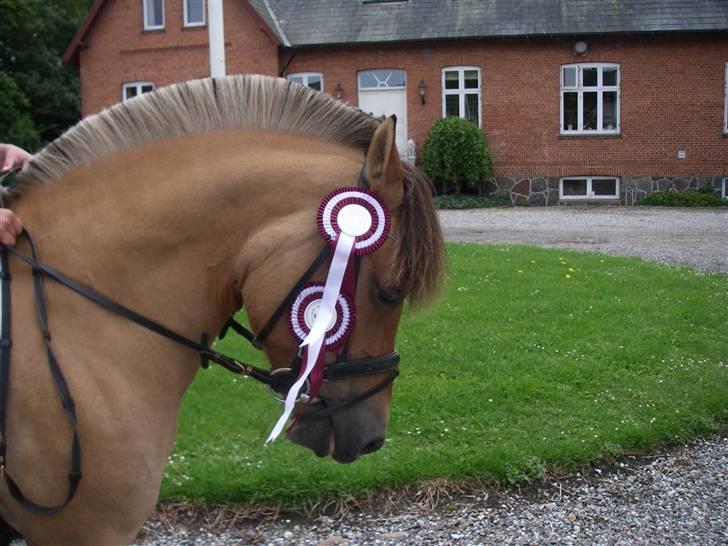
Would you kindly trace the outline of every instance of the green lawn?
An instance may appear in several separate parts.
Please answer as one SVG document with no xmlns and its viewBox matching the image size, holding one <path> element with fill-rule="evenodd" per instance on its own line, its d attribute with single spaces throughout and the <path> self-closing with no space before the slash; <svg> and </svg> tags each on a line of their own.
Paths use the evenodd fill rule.
<svg viewBox="0 0 728 546">
<path fill-rule="evenodd" d="M 176 447 L 162 489 L 162 498 L 215 502 L 275 504 L 289 509 L 324 498 L 362 494 L 371 487 L 400 485 L 437 477 L 493 479 L 509 482 L 535 477 L 552 468 L 569 468 L 606 456 L 717 431 L 728 419 L 728 277 L 681 268 L 670 268 L 633 259 L 528 247 L 468 245 L 448 245 L 449 278 L 447 294 L 438 307 L 425 314 L 404 317 L 397 344 L 402 356 L 402 374 L 397 381 L 389 437 L 383 449 L 348 466 L 317 458 L 302 448 L 280 441 L 266 448 L 262 443 L 281 411 L 259 384 L 214 368 L 200 374 L 184 401 Z M 263 363 L 244 341 L 229 338 L 217 348 Z"/>
</svg>

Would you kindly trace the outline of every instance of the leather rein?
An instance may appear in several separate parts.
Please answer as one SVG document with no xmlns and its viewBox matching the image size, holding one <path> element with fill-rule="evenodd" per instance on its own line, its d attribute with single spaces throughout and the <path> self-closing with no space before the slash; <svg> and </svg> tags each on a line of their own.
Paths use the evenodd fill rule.
<svg viewBox="0 0 728 546">
<path fill-rule="evenodd" d="M 45 514 L 55 513 L 67 505 L 75 495 L 81 479 L 81 455 L 75 404 L 51 345 L 51 334 L 45 300 L 44 277 L 48 277 L 115 314 L 199 353 L 202 367 L 206 369 L 211 361 L 236 374 L 250 377 L 268 386 L 271 390 L 284 396 L 298 377 L 302 361 L 300 351 L 294 358 L 290 367 L 266 370 L 241 361 L 211 348 L 208 334 L 203 332 L 199 342 L 175 331 L 133 310 L 42 262 L 30 232 L 24 228 L 22 234 L 29 242 L 31 251 L 29 256 L 11 247 L 0 245 L 0 294 L 2 298 L 0 333 L 0 476 L 5 478 L 10 494 L 23 506 L 34 513 Z M 36 314 L 46 348 L 48 364 L 58 391 L 64 411 L 72 427 L 70 457 L 69 484 L 65 500 L 60 504 L 52 506 L 39 505 L 27 498 L 5 469 L 7 444 L 6 421 L 10 371 L 10 352 L 12 345 L 10 312 L 11 306 L 9 255 L 13 255 L 32 268 Z M 397 377 L 400 357 L 397 351 L 369 358 L 346 359 L 346 346 L 335 362 L 324 366 L 324 381 L 333 381 L 357 377 L 387 373 L 384 379 L 372 387 L 351 398 L 331 405 L 322 397 L 315 399 L 324 407 L 309 410 L 297 416 L 298 421 L 324 419 L 337 412 L 351 407 L 373 396 L 388 387 Z M 330 255 L 331 249 L 327 244 L 302 275 L 257 335 L 230 316 L 217 337 L 223 339 L 230 328 L 250 342 L 259 351 L 268 335 L 290 307 L 297 294 Z M 359 178 L 359 187 L 368 187 L 366 164 Z M 303 402 L 312 402 L 305 393 L 298 399 Z"/>
</svg>

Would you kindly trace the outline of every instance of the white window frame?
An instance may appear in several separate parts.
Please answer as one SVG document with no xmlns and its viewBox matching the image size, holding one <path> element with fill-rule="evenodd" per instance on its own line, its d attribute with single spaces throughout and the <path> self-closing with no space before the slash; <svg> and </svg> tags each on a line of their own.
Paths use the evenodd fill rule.
<svg viewBox="0 0 728 546">
<path fill-rule="evenodd" d="M 188 5 L 189 5 L 190 0 L 183 0 L 183 23 L 185 28 L 202 27 L 206 26 L 206 0 L 202 0 L 202 21 L 190 22 L 188 14 L 189 9 Z"/>
<path fill-rule="evenodd" d="M 559 69 L 560 89 L 560 118 L 559 122 L 561 135 L 568 135 L 619 134 L 621 130 L 621 68 L 619 64 L 611 63 L 576 63 L 561 65 Z M 583 130 L 583 96 L 585 92 L 597 92 L 597 128 L 592 130 Z M 603 92 L 616 92 L 616 127 L 612 129 L 603 128 Z M 570 130 L 564 127 L 564 93 L 577 93 L 577 128 Z M 583 69 L 598 68 L 597 86 L 583 87 Z M 603 86 L 603 68 L 616 68 L 616 85 Z M 567 87 L 564 81 L 564 68 L 576 68 L 576 85 Z"/>
<path fill-rule="evenodd" d="M 152 92 L 155 88 L 154 82 L 148 81 L 135 81 L 133 82 L 127 82 L 122 85 L 122 102 L 130 99 L 135 97 L 127 97 L 127 89 L 136 88 L 137 92 L 135 96 L 139 96 L 147 92 Z M 150 86 L 153 88 L 149 91 L 143 92 L 141 88 Z"/>
<path fill-rule="evenodd" d="M 287 75 L 286 78 L 290 81 L 294 77 L 300 77 L 303 81 L 302 85 L 309 87 L 309 78 L 313 76 L 320 78 L 321 84 L 321 91 L 324 91 L 324 78 L 322 73 L 316 72 L 300 72 L 298 73 L 292 73 Z"/>
<path fill-rule="evenodd" d="M 620 198 L 620 177 L 614 176 L 566 176 L 559 179 L 559 200 L 573 200 L 616 199 Z M 563 184 L 565 180 L 586 180 L 586 195 L 564 195 L 563 188 Z M 592 188 L 592 180 L 615 180 L 615 194 L 611 195 L 594 195 Z"/>
<path fill-rule="evenodd" d="M 478 126 L 482 128 L 482 79 L 480 67 L 472 66 L 451 66 L 445 67 L 441 70 L 441 103 L 442 118 L 446 117 L 446 96 L 459 95 L 459 117 L 466 119 L 464 116 L 465 108 L 465 95 L 478 93 Z M 464 71 L 477 71 L 478 79 L 478 84 L 477 88 L 464 88 Z M 445 77 L 445 73 L 458 71 L 458 89 L 446 89 Z"/>
<path fill-rule="evenodd" d="M 143 8 L 143 26 L 144 30 L 161 30 L 165 28 L 165 9 L 164 0 L 161 1 L 162 17 L 162 21 L 161 25 L 147 25 L 148 16 L 148 12 L 150 8 L 152 0 L 142 0 Z"/>
<path fill-rule="evenodd" d="M 721 198 L 724 199 L 728 199 L 728 177 L 724 177 L 722 180 L 721 191 Z"/>
<path fill-rule="evenodd" d="M 725 65 L 725 79 L 724 102 L 724 126 L 723 130 L 724 134 L 728 134 L 728 62 Z"/>
</svg>

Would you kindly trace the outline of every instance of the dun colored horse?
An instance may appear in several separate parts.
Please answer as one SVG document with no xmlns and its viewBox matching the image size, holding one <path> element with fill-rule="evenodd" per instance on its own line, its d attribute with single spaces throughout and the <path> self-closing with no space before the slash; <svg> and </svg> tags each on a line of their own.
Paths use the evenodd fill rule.
<svg viewBox="0 0 728 546">
<path fill-rule="evenodd" d="M 42 261 L 129 308 L 194 340 L 203 332 L 219 333 L 228 317 L 245 305 L 253 331 L 259 331 L 322 247 L 315 217 L 322 198 L 337 188 L 356 186 L 364 165 L 372 193 L 391 210 L 391 237 L 376 251 L 360 259 L 356 284 L 356 324 L 347 346 L 347 358 L 373 357 L 394 351 L 395 336 L 405 298 L 415 305 L 435 294 L 442 274 L 443 244 L 427 181 L 397 156 L 394 119 L 379 121 L 324 94 L 281 80 L 253 75 L 201 80 L 168 87 L 115 106 L 85 120 L 43 150 L 18 177 L 18 184 L 5 196 L 34 237 Z M 64 508 L 45 515 L 26 509 L 0 484 L 0 515 L 33 545 L 97 545 L 130 543 L 155 505 L 164 468 L 173 442 L 181 398 L 201 366 L 198 353 L 114 314 L 52 280 L 45 281 L 52 347 L 74 399 L 82 457 L 82 478 L 74 498 Z M 61 505 L 67 495 L 71 430 L 48 365 L 45 342 L 35 317 L 33 276 L 29 267 L 10 255 L 12 340 L 5 441 L 7 448 L 4 468 L 30 501 L 42 505 Z M 321 455 L 347 462 L 382 446 L 389 417 L 390 386 L 321 419 L 300 420 L 287 437 Z M 362 394 L 382 381 L 382 373 L 324 382 L 318 398 L 329 406 Z M 262 345 L 273 369 L 289 367 L 298 345 L 282 319 L 275 324 Z M 313 273 L 312 280 L 325 280 L 329 266 L 325 260 Z M 29 253 L 28 241 L 21 237 L 16 248 Z M 299 404 L 296 411 L 305 414 L 312 406 Z"/>
</svg>

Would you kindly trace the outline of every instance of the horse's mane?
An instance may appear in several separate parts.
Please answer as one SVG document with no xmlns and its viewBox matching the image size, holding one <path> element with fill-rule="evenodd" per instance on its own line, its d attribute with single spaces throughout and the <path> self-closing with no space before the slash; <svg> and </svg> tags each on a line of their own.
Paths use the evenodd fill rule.
<svg viewBox="0 0 728 546">
<path fill-rule="evenodd" d="M 75 168 L 122 151 L 138 147 L 149 141 L 185 136 L 226 129 L 255 129 L 276 131 L 309 136 L 366 150 L 379 122 L 367 114 L 327 95 L 283 79 L 256 75 L 238 75 L 196 80 L 161 88 L 115 105 L 81 121 L 39 152 L 19 175 L 9 197 L 16 200 L 35 187 L 56 181 Z M 397 249 L 394 266 L 398 288 L 404 289 L 412 303 L 422 302 L 437 292 L 443 273 L 443 239 L 432 203 L 430 183 L 410 165 L 403 163 L 405 178 L 405 196 L 398 233 Z"/>
<path fill-rule="evenodd" d="M 38 153 L 19 176 L 12 194 L 16 198 L 35 186 L 58 180 L 75 167 L 91 163 L 102 157 L 140 146 L 149 141 L 199 134 L 223 129 L 260 129 L 310 136 L 359 148 L 366 149 L 378 124 L 372 117 L 325 94 L 282 79 L 256 75 L 239 75 L 188 81 L 162 88 L 120 103 L 84 119 Z"/>
</svg>

